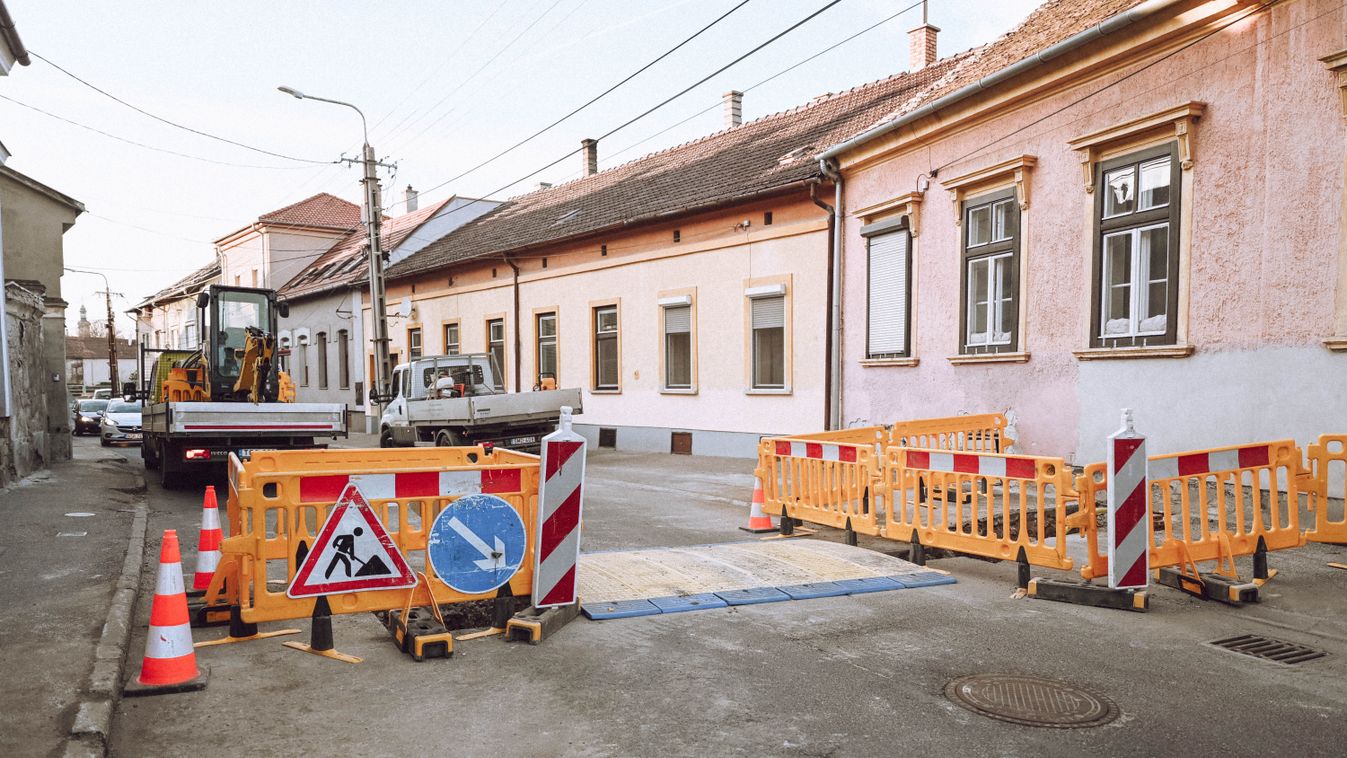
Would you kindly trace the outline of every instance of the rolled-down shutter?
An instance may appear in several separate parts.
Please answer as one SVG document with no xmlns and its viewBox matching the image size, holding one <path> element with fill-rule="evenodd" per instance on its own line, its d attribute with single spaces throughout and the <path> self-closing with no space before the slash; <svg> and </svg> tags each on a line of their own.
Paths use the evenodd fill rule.
<svg viewBox="0 0 1347 758">
<path fill-rule="evenodd" d="M 666 334 L 671 334 L 688 333 L 691 331 L 690 324 L 690 306 L 665 307 L 665 328 Z"/>
<path fill-rule="evenodd" d="M 906 229 L 870 237 L 868 241 L 869 268 L 867 354 L 871 356 L 906 354 L 908 347 L 908 311 L 909 235 Z"/>
<path fill-rule="evenodd" d="M 786 299 L 780 295 L 770 297 L 759 297 L 752 299 L 752 329 L 784 328 L 785 324 L 784 304 Z"/>
</svg>

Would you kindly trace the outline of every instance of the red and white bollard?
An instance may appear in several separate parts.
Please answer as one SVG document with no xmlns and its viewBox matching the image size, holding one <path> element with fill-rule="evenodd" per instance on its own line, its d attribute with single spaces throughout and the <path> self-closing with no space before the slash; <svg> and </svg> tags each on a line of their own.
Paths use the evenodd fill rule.
<svg viewBox="0 0 1347 758">
<path fill-rule="evenodd" d="M 541 451 L 537 539 L 534 547 L 535 559 L 532 604 L 537 609 L 575 604 L 577 597 L 577 576 L 586 450 L 586 439 L 572 430 L 572 409 L 567 406 L 561 408 L 559 429 L 543 438 Z"/>
<path fill-rule="evenodd" d="M 1145 437 L 1135 432 L 1131 409 L 1123 409 L 1122 414 L 1122 428 L 1109 437 L 1107 449 L 1107 530 L 1108 586 L 1114 589 L 1140 589 L 1149 586 L 1150 517 L 1148 471 Z"/>
</svg>

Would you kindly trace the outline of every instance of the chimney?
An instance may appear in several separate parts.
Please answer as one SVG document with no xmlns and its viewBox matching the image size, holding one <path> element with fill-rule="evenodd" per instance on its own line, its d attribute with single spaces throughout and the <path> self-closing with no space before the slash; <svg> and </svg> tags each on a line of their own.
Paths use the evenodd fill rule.
<svg viewBox="0 0 1347 758">
<path fill-rule="evenodd" d="M 592 176 L 598 173 L 597 163 L 598 161 L 597 144 L 597 140 L 586 138 L 581 141 L 582 151 L 582 158 L 583 176 L 587 177 Z"/>
<path fill-rule="evenodd" d="M 922 21 L 921 25 L 909 31 L 909 71 L 914 72 L 932 64 L 938 59 L 937 48 L 937 35 L 940 29 L 930 24 L 927 15 L 927 3 L 923 0 L 922 5 Z"/>
<path fill-rule="evenodd" d="M 553 185 L 552 183 L 543 181 L 537 182 L 536 190 L 541 190 L 550 189 Z"/>
<path fill-rule="evenodd" d="M 732 128 L 742 125 L 742 107 L 743 91 L 732 90 L 725 93 L 722 98 L 723 102 L 724 120 L 723 128 Z"/>
<path fill-rule="evenodd" d="M 406 188 L 404 193 L 406 208 L 406 213 L 411 213 L 418 210 L 418 194 L 410 184 Z"/>
</svg>

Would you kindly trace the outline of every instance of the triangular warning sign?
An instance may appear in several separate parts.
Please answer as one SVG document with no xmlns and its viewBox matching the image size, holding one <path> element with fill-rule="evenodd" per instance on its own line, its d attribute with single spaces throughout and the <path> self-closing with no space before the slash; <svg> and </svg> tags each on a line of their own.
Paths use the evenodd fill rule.
<svg viewBox="0 0 1347 758">
<path fill-rule="evenodd" d="M 417 584 L 416 578 L 402 555 L 356 485 L 348 483 L 323 525 L 312 548 L 298 569 L 287 591 L 288 597 L 297 598 L 372 590 L 410 588 Z"/>
</svg>

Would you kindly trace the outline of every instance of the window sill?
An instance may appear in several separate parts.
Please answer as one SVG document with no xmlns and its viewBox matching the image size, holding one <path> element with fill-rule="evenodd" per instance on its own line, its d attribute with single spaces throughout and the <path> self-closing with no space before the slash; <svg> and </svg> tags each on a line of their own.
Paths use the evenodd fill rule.
<svg viewBox="0 0 1347 758">
<path fill-rule="evenodd" d="M 1339 335 L 1334 337 L 1324 338 L 1323 343 L 1329 350 L 1337 352 L 1342 351 L 1347 351 L 1347 335 Z"/>
<path fill-rule="evenodd" d="M 672 389 L 668 388 L 661 388 L 660 394 L 671 395 L 698 395 L 698 388 L 676 388 Z"/>
<path fill-rule="evenodd" d="M 1183 358 L 1192 355 L 1196 348 L 1191 345 L 1165 345 L 1158 346 L 1119 348 L 1095 348 L 1073 351 L 1073 355 L 1079 360 L 1123 359 L 1136 358 L 1143 359 L 1166 358 Z"/>
<path fill-rule="evenodd" d="M 593 389 L 589 390 L 589 393 L 595 395 L 619 395 L 623 391 L 618 387 L 617 389 Z"/>
<path fill-rule="evenodd" d="M 791 395 L 793 391 L 789 388 L 773 388 L 771 389 L 745 389 L 744 392 L 747 395 Z"/>
<path fill-rule="evenodd" d="M 859 362 L 862 367 L 913 367 L 918 365 L 919 359 L 915 357 L 907 357 L 903 358 L 863 359 Z"/>
<path fill-rule="evenodd" d="M 1001 353 L 987 353 L 950 356 L 946 359 L 954 365 L 997 363 L 1026 363 L 1030 358 L 1030 352 L 1003 352 Z"/>
</svg>

